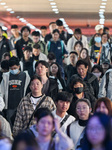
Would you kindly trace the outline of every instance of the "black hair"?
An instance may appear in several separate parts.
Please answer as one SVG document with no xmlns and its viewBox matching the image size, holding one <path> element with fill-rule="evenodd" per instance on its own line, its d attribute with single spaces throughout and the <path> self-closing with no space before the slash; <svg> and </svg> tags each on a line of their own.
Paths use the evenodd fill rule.
<svg viewBox="0 0 112 150">
<path fill-rule="evenodd" d="M 47 27 L 45 26 L 41 26 L 40 29 L 46 29 L 47 31 Z"/>
<path fill-rule="evenodd" d="M 58 29 L 54 29 L 52 33 L 53 33 L 53 34 L 57 32 L 59 34 L 60 34 Z"/>
<path fill-rule="evenodd" d="M 101 123 L 104 128 L 106 132 L 106 135 L 104 136 L 106 136 L 103 143 L 104 149 L 112 150 L 111 149 L 111 147 L 109 147 L 110 143 L 109 130 L 109 121 L 110 119 L 108 115 L 98 112 L 93 115 L 91 116 L 90 117 L 87 124 L 85 129 L 85 133 L 82 144 L 82 150 L 88 150 L 92 149 L 92 145 L 88 139 L 87 136 L 88 125 L 91 119 L 95 117 L 97 117 Z"/>
<path fill-rule="evenodd" d="M 56 19 L 56 25 L 59 26 L 63 26 L 63 22 L 62 21 L 58 19 L 57 21 Z"/>
<path fill-rule="evenodd" d="M 75 54 L 78 58 L 78 53 L 75 51 L 71 51 L 69 55 L 71 54 Z"/>
<path fill-rule="evenodd" d="M 54 117 L 51 111 L 47 108 L 41 108 L 37 109 L 37 110 L 34 115 L 34 116 L 37 120 L 38 123 L 40 119 L 47 116 L 51 116 L 51 117 L 54 121 Z"/>
<path fill-rule="evenodd" d="M 33 45 L 33 48 L 38 49 L 42 48 L 39 46 L 41 45 L 37 43 Z"/>
<path fill-rule="evenodd" d="M 61 79 L 62 78 L 61 73 L 61 69 L 58 63 L 56 62 L 52 62 L 50 66 L 50 68 L 53 64 L 57 65 L 58 69 L 58 71 L 56 77 L 56 78 Z M 50 70 L 50 75 L 52 75 L 52 72 Z"/>
<path fill-rule="evenodd" d="M 11 25 L 11 29 L 17 29 L 19 27 L 15 24 L 13 25 Z"/>
<path fill-rule="evenodd" d="M 82 33 L 80 28 L 77 28 L 74 30 L 74 34 L 82 34 Z"/>
<path fill-rule="evenodd" d="M 71 83 L 70 87 L 73 91 L 74 85 L 77 85 L 75 84 L 79 83 L 83 84 L 84 87 L 84 83 L 82 79 L 78 77 L 76 78 L 74 78 Z"/>
<path fill-rule="evenodd" d="M 90 103 L 89 99 L 83 98 L 82 99 L 78 99 L 75 104 L 76 107 L 79 102 L 83 102 L 88 103 L 86 104 L 90 107 L 88 108 L 91 108 L 91 103 Z"/>
<path fill-rule="evenodd" d="M 83 49 L 83 43 L 80 41 L 76 41 L 74 47 L 75 48 L 78 43 Z"/>
<path fill-rule="evenodd" d="M 104 27 L 103 30 L 104 34 L 106 30 L 109 30 L 109 27 Z"/>
<path fill-rule="evenodd" d="M 31 30 L 28 26 L 23 26 L 21 29 L 21 34 L 26 28 L 29 32 L 30 34 Z"/>
<path fill-rule="evenodd" d="M 76 64 L 76 68 L 77 68 L 81 65 L 84 65 L 86 69 L 88 67 L 88 63 L 86 61 L 82 60 L 78 60 Z"/>
<path fill-rule="evenodd" d="M 46 68 L 49 68 L 49 64 L 45 61 L 43 60 L 39 60 L 41 61 L 37 61 L 35 65 L 35 68 L 40 64 L 44 65 Z"/>
<path fill-rule="evenodd" d="M 25 143 L 27 148 L 32 148 L 30 147 L 37 148 L 38 146 L 38 145 L 34 137 L 32 136 L 31 138 L 31 134 L 23 132 L 21 132 L 14 138 L 14 142 L 13 142 L 11 150 L 17 150 L 18 145 L 20 142 L 24 142 Z"/>
<path fill-rule="evenodd" d="M 2 56 L 2 60 L 3 60 L 8 56 L 10 59 L 10 53 L 9 52 L 5 52 Z"/>
<path fill-rule="evenodd" d="M 5 70 L 9 70 L 9 61 L 8 60 L 4 60 L 2 61 L 1 62 L 1 68 Z"/>
<path fill-rule="evenodd" d="M 25 46 L 24 49 L 24 51 L 27 51 L 32 52 L 32 47 L 28 46 Z"/>
<path fill-rule="evenodd" d="M 54 53 L 53 52 L 49 52 L 47 56 L 48 59 L 51 60 L 57 59 L 56 58 L 56 57 Z"/>
<path fill-rule="evenodd" d="M 42 82 L 41 78 L 37 75 L 36 74 L 32 77 L 31 77 L 29 85 L 31 85 L 31 82 L 36 79 L 38 79 L 42 84 Z"/>
<path fill-rule="evenodd" d="M 104 75 L 103 70 L 103 68 L 99 65 L 94 65 L 92 68 L 91 72 L 95 71 L 94 70 L 94 69 L 98 69 L 101 73 L 101 77 Z"/>
<path fill-rule="evenodd" d="M 109 34 L 105 33 L 102 33 L 101 38 L 103 35 L 107 35 L 107 42 L 109 39 Z"/>
<path fill-rule="evenodd" d="M 63 92 L 59 92 L 57 95 L 56 100 L 57 103 L 60 99 L 62 101 L 66 101 L 71 103 L 73 98 L 73 97 L 72 93 L 70 93 L 66 91 L 61 91 Z"/>
<path fill-rule="evenodd" d="M 9 67 L 11 67 L 15 65 L 19 66 L 20 64 L 19 63 L 19 59 L 16 57 L 14 56 L 10 58 L 9 61 Z"/>
<path fill-rule="evenodd" d="M 0 26 L 0 30 L 3 31 L 2 26 Z"/>
<path fill-rule="evenodd" d="M 51 22 L 50 21 L 49 26 L 53 24 L 56 24 L 56 22 Z"/>
<path fill-rule="evenodd" d="M 32 34 L 32 36 L 40 36 L 40 32 L 38 31 L 33 31 Z"/>
</svg>

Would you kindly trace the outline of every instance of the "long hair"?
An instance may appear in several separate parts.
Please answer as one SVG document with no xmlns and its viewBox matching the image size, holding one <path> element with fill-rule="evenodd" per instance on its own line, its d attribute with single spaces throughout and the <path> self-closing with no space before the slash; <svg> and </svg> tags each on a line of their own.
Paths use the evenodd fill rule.
<svg viewBox="0 0 112 150">
<path fill-rule="evenodd" d="M 58 79 L 61 79 L 62 77 L 61 73 L 61 69 L 58 63 L 56 62 L 52 62 L 54 63 L 51 63 L 50 67 L 54 64 L 58 67 L 58 71 L 56 75 L 57 80 Z M 50 75 L 52 75 L 52 72 L 50 70 Z"/>
</svg>

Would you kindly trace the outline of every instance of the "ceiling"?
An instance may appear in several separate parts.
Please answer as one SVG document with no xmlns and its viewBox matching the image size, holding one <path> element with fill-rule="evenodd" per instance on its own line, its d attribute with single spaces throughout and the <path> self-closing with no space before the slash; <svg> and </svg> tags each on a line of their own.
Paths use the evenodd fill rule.
<svg viewBox="0 0 112 150">
<path fill-rule="evenodd" d="M 73 29 L 75 27 L 79 26 L 85 28 L 89 27 L 92 28 L 97 24 L 99 23 L 99 14 L 98 14 L 102 0 L 54 0 L 56 4 L 59 11 L 58 15 L 54 13 L 51 8 L 50 1 L 48 0 L 0 0 L 0 2 L 4 2 L 7 4 L 5 5 L 0 5 L 0 19 L 1 23 L 5 23 L 8 27 L 12 24 L 19 24 L 17 25 L 22 26 L 25 24 L 21 22 L 20 22 L 18 18 L 15 17 L 19 16 L 25 19 L 30 23 L 37 27 L 41 27 L 39 26 L 44 25 L 48 26 L 49 22 L 54 21 L 59 18 L 64 18 L 69 27 Z M 111 27 L 112 27 L 112 0 L 108 0 L 106 6 L 104 16 L 105 14 L 105 25 Z M 10 14 L 10 12 L 7 12 L 5 7 L 3 6 L 7 6 L 16 12 L 14 14 Z"/>
</svg>

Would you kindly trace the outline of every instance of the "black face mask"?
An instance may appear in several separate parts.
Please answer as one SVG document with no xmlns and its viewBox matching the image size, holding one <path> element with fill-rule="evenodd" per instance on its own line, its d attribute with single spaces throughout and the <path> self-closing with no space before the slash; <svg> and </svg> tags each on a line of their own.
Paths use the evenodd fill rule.
<svg viewBox="0 0 112 150">
<path fill-rule="evenodd" d="M 83 92 L 83 87 L 77 87 L 79 88 L 74 88 L 74 93 L 79 94 Z"/>
</svg>

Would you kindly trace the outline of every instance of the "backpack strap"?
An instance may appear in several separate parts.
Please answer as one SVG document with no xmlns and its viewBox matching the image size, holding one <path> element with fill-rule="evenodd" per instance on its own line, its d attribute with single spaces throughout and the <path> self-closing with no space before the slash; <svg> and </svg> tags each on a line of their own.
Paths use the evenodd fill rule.
<svg viewBox="0 0 112 150">
<path fill-rule="evenodd" d="M 69 124 L 67 128 L 67 134 L 70 138 L 70 125 L 72 124 Z"/>
<path fill-rule="evenodd" d="M 109 72 L 107 72 L 106 75 L 106 82 L 105 87 L 107 93 L 107 91 L 109 80 Z"/>
<path fill-rule="evenodd" d="M 97 77 L 93 75 L 89 80 L 88 78 L 88 83 L 91 84 L 96 78 Z"/>
</svg>

